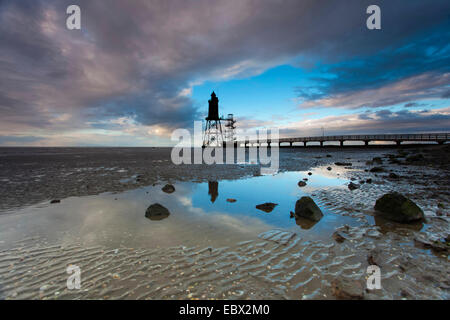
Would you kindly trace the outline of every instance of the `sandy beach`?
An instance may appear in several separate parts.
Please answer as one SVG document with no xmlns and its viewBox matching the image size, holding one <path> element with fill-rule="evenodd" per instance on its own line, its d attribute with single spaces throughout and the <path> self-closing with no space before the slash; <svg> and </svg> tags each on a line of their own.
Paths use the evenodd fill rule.
<svg viewBox="0 0 450 320">
<path fill-rule="evenodd" d="M 0 148 L 0 299 L 337 299 L 341 298 L 370 299 L 450 299 L 449 236 L 449 146 L 417 146 L 388 147 L 368 147 L 280 148 L 280 172 L 272 176 L 260 176 L 259 165 L 247 164 L 223 165 L 174 165 L 170 158 L 170 148 Z M 425 222 L 402 224 L 384 219 L 374 214 L 374 202 L 385 193 L 398 191 L 414 201 L 425 213 Z M 317 223 L 291 217 L 296 201 L 303 196 L 311 196 L 325 215 Z M 382 290 L 365 290 L 366 266 L 375 264 L 382 269 Z M 79 265 L 82 275 L 81 290 L 66 289 L 67 265 Z M 168 209 L 169 214 L 157 217 L 146 214 L 147 207 L 157 203 Z M 260 211 L 254 206 L 268 202 L 276 204 L 271 212 Z M 161 189 L 168 183 L 175 188 L 169 194 Z M 299 187 L 298 181 L 306 181 L 306 186 Z M 352 191 L 348 184 L 357 185 Z"/>
</svg>

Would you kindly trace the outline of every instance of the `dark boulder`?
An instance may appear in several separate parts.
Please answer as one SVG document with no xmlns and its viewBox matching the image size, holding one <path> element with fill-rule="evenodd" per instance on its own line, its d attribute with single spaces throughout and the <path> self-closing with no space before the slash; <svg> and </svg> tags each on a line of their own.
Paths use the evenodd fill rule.
<svg viewBox="0 0 450 320">
<path fill-rule="evenodd" d="M 374 157 L 372 160 L 372 162 L 378 164 L 382 164 L 383 162 L 381 158 L 379 157 Z"/>
<path fill-rule="evenodd" d="M 378 172 L 382 172 L 385 170 L 381 167 L 374 167 L 370 169 L 370 172 L 374 172 L 374 173 Z"/>
<path fill-rule="evenodd" d="M 323 216 L 323 214 L 319 207 L 316 204 L 313 199 L 307 196 L 304 196 L 296 202 L 295 209 L 295 216 L 297 217 L 301 217 L 314 221 L 319 221 Z"/>
<path fill-rule="evenodd" d="M 267 213 L 269 213 L 279 204 L 271 203 L 263 203 L 265 204 L 256 205 L 256 208 L 263 211 Z"/>
<path fill-rule="evenodd" d="M 424 249 L 432 249 L 434 252 L 439 253 L 443 253 L 447 254 L 450 250 L 450 243 L 448 239 L 448 237 L 445 239 L 435 239 L 437 240 L 428 239 L 423 236 L 420 235 L 415 238 L 414 239 L 414 244 L 418 247 Z"/>
<path fill-rule="evenodd" d="M 415 154 L 417 155 L 412 155 L 408 157 L 407 157 L 405 161 L 408 163 L 415 162 L 421 162 L 425 160 L 425 157 L 421 154 Z"/>
<path fill-rule="evenodd" d="M 60 200 L 56 199 L 52 200 L 51 199 L 50 204 L 56 204 L 62 202 Z"/>
<path fill-rule="evenodd" d="M 334 279 L 331 284 L 332 293 L 337 299 L 352 300 L 359 300 L 364 298 L 364 289 L 362 285 L 359 281 L 353 280 L 341 279 L 343 280 Z"/>
<path fill-rule="evenodd" d="M 169 194 L 174 192 L 175 191 L 175 187 L 174 186 L 170 184 L 166 184 L 162 189 L 163 192 L 168 193 L 169 193 Z"/>
<path fill-rule="evenodd" d="M 335 165 L 340 166 L 352 166 L 352 163 L 344 162 L 335 162 Z"/>
<path fill-rule="evenodd" d="M 154 221 L 162 220 L 168 217 L 169 217 L 170 213 L 167 208 L 157 203 L 150 205 L 147 209 L 145 213 L 145 217 L 151 220 L 156 220 Z"/>
<path fill-rule="evenodd" d="M 349 189 L 352 190 L 358 189 L 360 187 L 359 185 L 352 182 L 350 182 L 348 186 Z"/>
<path fill-rule="evenodd" d="M 386 219 L 402 223 L 407 223 L 424 220 L 424 214 L 422 210 L 412 201 L 404 196 L 398 193 L 394 192 L 395 193 L 389 193 L 384 195 L 376 201 L 375 208 L 376 212 Z"/>
<path fill-rule="evenodd" d="M 333 238 L 336 242 L 340 243 L 344 242 L 347 238 L 344 236 L 342 232 L 336 231 L 333 234 Z"/>
<path fill-rule="evenodd" d="M 400 177 L 396 174 L 391 172 L 388 177 L 392 179 L 397 179 Z"/>
<path fill-rule="evenodd" d="M 298 184 L 299 187 L 303 187 L 307 185 L 306 182 L 302 181 L 299 181 Z"/>
</svg>

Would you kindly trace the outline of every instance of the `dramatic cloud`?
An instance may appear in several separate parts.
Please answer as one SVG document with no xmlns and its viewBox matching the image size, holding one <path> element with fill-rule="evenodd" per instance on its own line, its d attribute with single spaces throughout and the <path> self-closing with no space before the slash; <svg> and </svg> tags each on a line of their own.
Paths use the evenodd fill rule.
<svg viewBox="0 0 450 320">
<path fill-rule="evenodd" d="M 437 0 L 430 3 L 420 0 L 406 2 L 401 0 L 379 1 L 383 16 L 382 31 L 370 31 L 365 28 L 365 10 L 371 1 L 354 0 L 345 2 L 308 0 L 274 1 L 234 0 L 164 0 L 154 1 L 140 0 L 76 1 L 82 11 L 82 31 L 70 31 L 65 28 L 66 8 L 74 1 L 62 0 L 2 0 L 0 4 L 0 134 L 0 144 L 17 142 L 69 144 L 82 144 L 87 140 L 108 144 L 112 141 L 124 143 L 135 136 L 139 141 L 158 142 L 177 127 L 190 127 L 201 115 L 190 95 L 194 86 L 208 80 L 226 80 L 256 75 L 274 66 L 288 63 L 310 70 L 320 70 L 328 76 L 315 79 L 317 86 L 299 89 L 303 107 L 323 106 L 344 108 L 377 107 L 427 98 L 449 97 L 449 1 Z M 97 136 L 89 130 L 105 130 L 104 135 Z M 118 124 L 116 119 L 126 119 L 125 123 Z"/>
</svg>

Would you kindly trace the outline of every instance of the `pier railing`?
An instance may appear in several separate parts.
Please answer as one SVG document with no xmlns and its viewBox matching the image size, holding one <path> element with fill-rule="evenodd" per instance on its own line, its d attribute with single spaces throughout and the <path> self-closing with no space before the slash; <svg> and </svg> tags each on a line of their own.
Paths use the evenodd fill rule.
<svg viewBox="0 0 450 320">
<path fill-rule="evenodd" d="M 269 140 L 260 142 L 269 144 L 276 143 L 288 143 L 292 146 L 293 143 L 299 142 L 303 142 L 306 147 L 306 142 L 319 142 L 322 146 L 324 142 L 334 142 L 336 141 L 343 145 L 344 141 L 362 141 L 368 146 L 369 142 L 378 141 L 391 141 L 396 143 L 399 145 L 403 142 L 407 141 L 418 142 L 435 142 L 442 144 L 450 140 L 450 133 L 424 133 L 420 134 L 388 134 L 366 135 L 345 135 L 323 136 L 297 137 L 293 137 L 281 138 L 276 141 Z M 246 140 L 244 145 L 251 144 L 259 144 L 260 140 Z M 237 141 L 237 146 L 244 144 L 244 141 Z"/>
</svg>

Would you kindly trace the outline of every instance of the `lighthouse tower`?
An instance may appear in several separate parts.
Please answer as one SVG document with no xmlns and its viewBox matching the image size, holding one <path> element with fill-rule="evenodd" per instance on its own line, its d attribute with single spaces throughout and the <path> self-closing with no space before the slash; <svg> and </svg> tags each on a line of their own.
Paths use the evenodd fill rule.
<svg viewBox="0 0 450 320">
<path fill-rule="evenodd" d="M 222 120 L 219 116 L 218 106 L 219 100 L 214 91 L 213 91 L 211 95 L 211 99 L 207 102 L 209 103 L 208 115 L 205 119 L 206 121 L 206 125 L 204 133 L 203 142 L 203 147 L 214 146 L 218 147 L 223 146 L 224 140 L 222 129 L 221 120 Z"/>
</svg>

